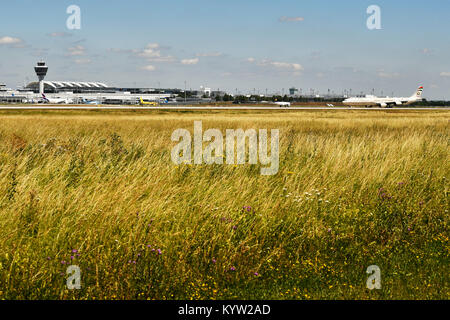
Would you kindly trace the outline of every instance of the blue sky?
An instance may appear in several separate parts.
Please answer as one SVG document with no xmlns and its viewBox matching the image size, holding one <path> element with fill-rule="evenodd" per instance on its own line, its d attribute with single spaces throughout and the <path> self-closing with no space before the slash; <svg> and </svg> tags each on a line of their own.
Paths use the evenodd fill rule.
<svg viewBox="0 0 450 320">
<path fill-rule="evenodd" d="M 232 92 L 274 91 L 282 92 L 293 86 L 308 92 L 312 89 L 325 93 L 329 89 L 338 93 L 350 89 L 355 93 L 363 92 L 390 95 L 411 95 L 418 85 L 425 85 L 425 98 L 450 98 L 450 1 L 380 0 L 313 1 L 309 0 L 233 0 L 223 1 L 209 0 L 173 1 L 132 0 L 126 1 L 108 0 L 39 0 L 15 0 L 2 4 L 2 17 L 0 21 L 0 81 L 13 88 L 36 78 L 32 68 L 40 58 L 44 58 L 49 66 L 48 80 L 85 81 L 100 81 L 119 86 L 166 87 L 183 87 L 186 80 L 188 88 L 197 88 L 201 85 Z M 67 7 L 74 4 L 81 8 L 81 30 L 67 30 Z M 374 4 L 381 8 L 381 30 L 367 30 L 367 7 Z"/>
</svg>

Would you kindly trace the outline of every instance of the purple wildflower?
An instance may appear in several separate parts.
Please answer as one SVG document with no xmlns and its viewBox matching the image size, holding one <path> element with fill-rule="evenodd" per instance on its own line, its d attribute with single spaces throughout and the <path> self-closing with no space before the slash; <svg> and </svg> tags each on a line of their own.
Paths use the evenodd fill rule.
<svg viewBox="0 0 450 320">
<path fill-rule="evenodd" d="M 159 255 L 163 254 L 162 253 L 161 249 L 158 249 L 156 250 L 158 254 Z"/>
<path fill-rule="evenodd" d="M 256 276 L 259 276 L 259 273 L 258 272 L 254 272 L 255 277 Z"/>
<path fill-rule="evenodd" d="M 233 226 L 232 229 L 235 230 L 237 229 L 237 226 Z"/>
<path fill-rule="evenodd" d="M 216 259 L 213 258 L 212 261 L 212 263 L 216 264 L 215 263 L 217 262 Z"/>
<path fill-rule="evenodd" d="M 230 271 L 236 271 L 236 269 L 233 265 L 230 269 Z"/>
<path fill-rule="evenodd" d="M 73 249 L 72 252 L 73 253 L 78 253 L 78 250 L 77 249 Z"/>
</svg>

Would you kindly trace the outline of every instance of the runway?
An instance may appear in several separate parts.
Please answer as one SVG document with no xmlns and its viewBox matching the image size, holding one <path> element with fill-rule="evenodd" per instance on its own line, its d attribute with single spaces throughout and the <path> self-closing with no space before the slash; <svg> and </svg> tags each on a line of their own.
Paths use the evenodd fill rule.
<svg viewBox="0 0 450 320">
<path fill-rule="evenodd" d="M 289 107 L 267 106 L 238 106 L 234 107 L 226 106 L 157 106 L 120 106 L 122 105 L 114 106 L 66 105 L 11 105 L 9 106 L 1 105 L 0 110 L 152 110 L 179 111 L 200 110 L 204 111 L 211 110 L 249 110 L 262 111 L 266 110 L 287 111 L 296 111 L 307 110 L 311 111 L 318 110 L 338 111 L 343 110 L 356 110 L 379 111 L 402 111 L 406 110 L 415 111 L 446 111 L 450 110 L 450 107 L 446 107 L 408 108 L 373 108 L 351 107 Z"/>
</svg>

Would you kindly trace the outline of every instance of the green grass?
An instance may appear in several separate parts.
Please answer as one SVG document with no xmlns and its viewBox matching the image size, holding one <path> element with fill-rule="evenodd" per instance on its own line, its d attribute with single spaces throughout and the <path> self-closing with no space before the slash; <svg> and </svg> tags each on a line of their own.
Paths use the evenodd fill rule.
<svg viewBox="0 0 450 320">
<path fill-rule="evenodd" d="M 449 299 L 448 189 L 449 169 L 449 112 L 364 111 L 252 112 L 142 112 L 41 112 L 0 112 L 0 299 Z M 203 120 L 203 128 L 280 129 L 280 172 L 274 176 L 260 176 L 258 165 L 228 166 L 186 165 L 176 166 L 170 161 L 171 133 L 179 127 L 192 131 L 194 120 Z M 82 290 L 69 291 L 66 287 L 66 269 L 69 264 L 79 265 L 82 273 Z M 381 268 L 382 289 L 370 291 L 366 287 L 366 268 L 374 263 Z"/>
</svg>

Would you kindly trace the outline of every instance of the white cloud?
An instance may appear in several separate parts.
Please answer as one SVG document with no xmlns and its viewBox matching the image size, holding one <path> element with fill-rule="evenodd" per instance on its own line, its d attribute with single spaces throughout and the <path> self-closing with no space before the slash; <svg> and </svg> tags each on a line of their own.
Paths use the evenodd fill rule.
<svg viewBox="0 0 450 320">
<path fill-rule="evenodd" d="M 63 32 L 55 32 L 48 34 L 48 36 L 53 37 L 71 37 L 72 35 L 71 33 Z"/>
<path fill-rule="evenodd" d="M 147 71 L 153 71 L 157 69 L 152 65 L 148 65 L 146 66 L 145 66 L 141 69 Z"/>
<path fill-rule="evenodd" d="M 296 16 L 298 17 L 291 17 L 283 16 L 279 18 L 279 22 L 299 22 L 304 21 L 304 18 L 302 17 Z"/>
<path fill-rule="evenodd" d="M 377 74 L 378 76 L 378 77 L 387 79 L 391 79 L 400 77 L 400 74 L 398 73 L 393 73 L 385 72 L 384 70 L 380 70 L 380 72 L 379 70 Z"/>
<path fill-rule="evenodd" d="M 440 75 L 442 77 L 450 77 L 450 72 L 441 72 Z"/>
<path fill-rule="evenodd" d="M 148 49 L 156 49 L 160 47 L 161 46 L 157 43 L 149 43 L 147 46 Z"/>
<path fill-rule="evenodd" d="M 144 58 L 149 62 L 174 62 L 177 60 L 172 56 L 168 55 L 168 56 L 163 55 L 161 52 L 161 48 L 159 44 L 157 43 L 150 43 L 142 50 L 131 50 L 131 52 L 135 54 L 140 57 Z M 122 50 L 118 49 L 121 50 L 117 52 L 120 52 L 128 51 L 130 50 Z"/>
<path fill-rule="evenodd" d="M 274 61 L 273 61 L 265 59 L 257 63 L 257 65 L 262 66 L 270 66 L 281 69 L 285 69 L 295 71 L 301 71 L 304 69 L 303 66 L 297 63 L 293 63 Z M 253 62 L 254 60 L 251 61 L 249 60 L 246 61 Z"/>
<path fill-rule="evenodd" d="M 142 51 L 138 52 L 138 56 L 146 58 L 157 58 L 161 57 L 161 53 L 159 49 L 159 44 L 155 43 L 151 43 L 147 45 Z"/>
<path fill-rule="evenodd" d="M 199 59 L 197 58 L 193 58 L 195 59 L 185 59 L 181 60 L 181 63 L 185 65 L 194 65 L 198 63 L 199 61 Z"/>
<path fill-rule="evenodd" d="M 247 58 L 246 62 L 252 63 L 256 63 L 256 65 L 264 67 L 273 67 L 279 69 L 286 69 L 284 70 L 295 72 L 295 75 L 300 75 L 300 71 L 303 71 L 304 69 L 302 65 L 297 63 L 292 63 L 275 61 L 267 60 L 269 59 L 264 59 L 258 62 L 254 58 L 250 57 L 252 58 Z"/>
<path fill-rule="evenodd" d="M 24 42 L 23 41 L 23 40 L 18 38 L 8 37 L 10 36 L 5 36 L 1 38 L 0 39 L 0 45 L 21 44 L 20 43 Z"/>
<path fill-rule="evenodd" d="M 222 56 L 222 53 L 218 52 L 213 52 L 209 53 L 197 53 L 196 56 L 199 57 L 217 57 Z"/>
<path fill-rule="evenodd" d="M 69 52 L 65 55 L 68 56 L 81 56 L 85 54 L 85 49 L 83 46 L 79 45 L 76 45 L 78 46 L 68 48 L 67 51 Z"/>
<path fill-rule="evenodd" d="M 75 62 L 77 64 L 87 64 L 91 63 L 91 60 L 89 59 L 76 59 Z"/>
<path fill-rule="evenodd" d="M 295 63 L 277 62 L 269 62 L 269 64 L 277 68 L 281 68 L 290 69 L 297 71 L 302 71 L 303 69 L 303 67 L 299 64 Z"/>
</svg>

